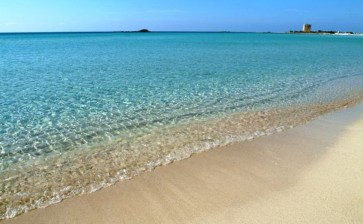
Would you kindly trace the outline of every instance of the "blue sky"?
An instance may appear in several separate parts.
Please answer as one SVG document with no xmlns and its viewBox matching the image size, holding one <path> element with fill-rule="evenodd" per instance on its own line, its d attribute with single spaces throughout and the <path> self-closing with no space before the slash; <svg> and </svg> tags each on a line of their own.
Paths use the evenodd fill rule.
<svg viewBox="0 0 363 224">
<path fill-rule="evenodd" d="M 146 28 L 155 31 L 251 31 L 255 32 L 263 31 L 282 32 L 301 29 L 303 23 L 313 23 L 313 29 L 363 32 L 363 0 L 235 0 L 116 0 L 0 0 L 0 32 L 84 31 L 102 31 L 135 30 Z"/>
</svg>

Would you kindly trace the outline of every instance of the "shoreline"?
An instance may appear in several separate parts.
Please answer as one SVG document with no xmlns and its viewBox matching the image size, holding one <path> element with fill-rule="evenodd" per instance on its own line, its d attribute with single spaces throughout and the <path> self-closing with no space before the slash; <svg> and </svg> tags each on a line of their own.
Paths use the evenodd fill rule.
<svg viewBox="0 0 363 224">
<path fill-rule="evenodd" d="M 347 190 L 357 192 L 363 185 L 362 177 L 363 153 L 356 149 L 363 145 L 356 136 L 363 133 L 363 103 L 355 106 L 325 115 L 307 124 L 283 132 L 249 141 L 237 143 L 194 155 L 190 159 L 175 162 L 167 166 L 157 167 L 153 172 L 149 172 L 93 193 L 67 199 L 62 202 L 43 209 L 37 209 L 1 223 L 64 223 L 173 223 L 262 223 L 281 222 L 296 223 L 321 222 L 332 223 L 335 219 L 337 223 L 357 223 L 363 219 L 363 214 L 356 213 L 362 208 L 363 194 L 342 198 L 348 194 Z M 332 168 L 336 169 L 337 176 L 326 172 Z M 346 186 L 343 181 L 334 188 L 333 184 L 340 180 L 347 180 Z M 344 159 L 340 155 L 342 148 L 350 151 L 343 152 Z M 324 199 L 333 204 L 323 204 Z M 348 212 L 340 207 L 351 208 Z M 350 160 L 356 158 L 354 163 L 350 164 Z M 335 167 L 338 162 L 344 165 Z M 352 168 L 356 172 L 347 172 Z M 354 204 L 346 199 L 354 200 Z M 306 200 L 299 204 L 300 199 Z"/>
<path fill-rule="evenodd" d="M 63 34 L 59 36 L 20 36 L 16 38 L 0 38 L 4 44 L 5 60 L 0 67 L 19 76 L 6 76 L 1 85 L 1 93 L 4 97 L 4 105 L 1 109 L 5 128 L 1 132 L 0 141 L 1 157 L 0 186 L 1 190 L 0 219 L 11 218 L 36 208 L 42 208 L 77 195 L 90 193 L 114 184 L 120 180 L 128 179 L 159 166 L 183 159 L 199 152 L 264 135 L 276 133 L 307 122 L 329 111 L 346 105 L 351 99 L 363 96 L 363 71 L 361 40 L 343 41 L 339 38 L 327 37 L 321 38 L 277 36 L 272 37 L 256 34 L 219 35 L 215 34 L 178 35 L 158 34 L 157 38 L 144 36 L 140 39 L 129 36 L 112 37 L 105 35 L 73 35 Z M 7 66 L 20 55 L 31 55 L 26 61 Z M 35 54 L 33 49 L 46 49 L 41 55 Z M 169 48 L 160 51 L 166 42 Z M 9 52 L 7 46 L 17 46 Z M 167 49 L 179 49 L 174 52 Z M 33 88 L 35 82 L 39 88 Z M 93 52 L 104 52 L 97 55 Z M 40 56 L 46 60 L 38 60 Z"/>
<path fill-rule="evenodd" d="M 218 148 L 235 143 L 253 139 L 263 136 L 281 132 L 290 128 L 302 125 L 325 114 L 354 105 L 361 99 L 352 97 L 345 100 L 322 104 L 315 104 L 284 108 L 248 113 L 236 113 L 229 116 L 213 119 L 207 119 L 190 124 L 184 125 L 147 135 L 139 139 L 135 139 L 135 144 L 123 145 L 130 141 L 115 141 L 115 144 L 109 144 L 110 149 L 98 151 L 97 147 L 85 154 L 78 154 L 71 152 L 58 160 L 38 160 L 33 162 L 37 165 L 32 169 L 22 170 L 7 173 L 9 183 L 4 182 L 7 189 L 11 186 L 15 189 L 21 189 L 19 198 L 15 193 L 3 195 L 3 202 L 0 206 L 3 216 L 0 218 L 12 218 L 34 209 L 46 207 L 60 202 L 68 198 L 91 193 L 110 186 L 121 180 L 131 179 L 145 172 L 152 171 L 157 167 L 185 159 L 195 154 Z M 149 148 L 150 153 L 141 154 L 136 151 L 125 151 L 125 147 L 130 148 L 140 146 Z M 223 134 L 220 130 L 228 132 Z M 154 154 L 154 148 L 158 154 Z"/>
</svg>

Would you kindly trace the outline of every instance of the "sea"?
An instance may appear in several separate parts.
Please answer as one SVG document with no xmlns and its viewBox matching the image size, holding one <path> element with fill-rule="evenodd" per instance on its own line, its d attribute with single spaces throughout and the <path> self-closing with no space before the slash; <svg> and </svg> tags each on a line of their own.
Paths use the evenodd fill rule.
<svg viewBox="0 0 363 224">
<path fill-rule="evenodd" d="M 129 179 L 159 166 L 190 157 L 191 155 L 236 142 L 248 141 L 261 136 L 273 134 L 300 125 L 331 111 L 357 103 L 363 98 L 363 36 L 350 36 L 298 34 L 242 33 L 174 33 L 162 32 L 140 33 L 30 33 L 0 34 L 0 219 L 6 219 L 37 208 L 42 208 L 74 196 L 93 192 L 123 180 Z"/>
</svg>

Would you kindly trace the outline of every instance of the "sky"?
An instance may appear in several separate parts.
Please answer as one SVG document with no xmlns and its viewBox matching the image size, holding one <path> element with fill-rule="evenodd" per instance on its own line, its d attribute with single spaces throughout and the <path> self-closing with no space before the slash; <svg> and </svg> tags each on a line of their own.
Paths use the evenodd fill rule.
<svg viewBox="0 0 363 224">
<path fill-rule="evenodd" d="M 0 0 L 0 32 L 46 32 L 69 31 L 128 31 L 146 28 L 152 31 L 229 31 L 252 32 L 286 32 L 290 30 L 301 30 L 303 23 L 311 23 L 313 30 L 329 30 L 363 32 L 363 0 L 225 0 L 119 0 Z"/>
</svg>

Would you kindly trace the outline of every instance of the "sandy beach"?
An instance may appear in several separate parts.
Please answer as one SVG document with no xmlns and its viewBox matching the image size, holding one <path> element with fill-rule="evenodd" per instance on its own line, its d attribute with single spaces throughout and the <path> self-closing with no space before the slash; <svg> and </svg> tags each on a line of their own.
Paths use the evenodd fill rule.
<svg viewBox="0 0 363 224">
<path fill-rule="evenodd" d="M 91 194 L 75 197 L 43 209 L 38 209 L 9 220 L 4 220 L 0 223 L 170 223 L 340 223 L 363 223 L 363 104 L 350 108 L 341 110 L 322 117 L 305 125 L 280 133 L 241 143 L 237 143 L 195 155 L 188 159 L 161 167 L 130 180 L 120 182 L 115 185 Z"/>
</svg>

